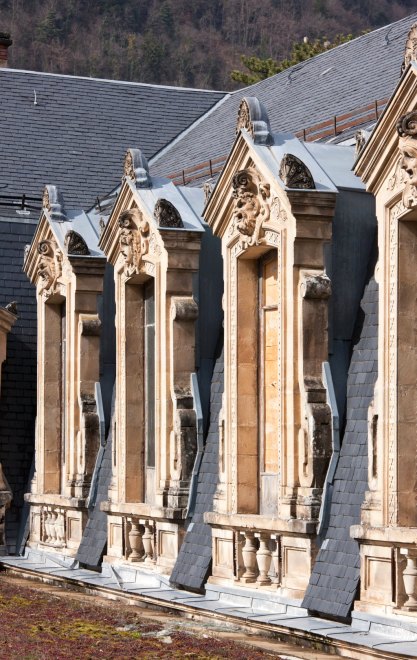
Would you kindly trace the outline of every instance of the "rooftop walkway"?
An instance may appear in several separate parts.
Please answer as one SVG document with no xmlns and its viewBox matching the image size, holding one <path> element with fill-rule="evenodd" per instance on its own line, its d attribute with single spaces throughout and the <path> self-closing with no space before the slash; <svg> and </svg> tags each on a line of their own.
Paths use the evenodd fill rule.
<svg viewBox="0 0 417 660">
<path fill-rule="evenodd" d="M 291 601 L 282 599 L 270 592 L 236 588 L 228 588 L 208 585 L 205 596 L 169 587 L 169 578 L 149 570 L 127 566 L 103 564 L 101 573 L 80 568 L 77 562 L 62 556 L 29 550 L 23 557 L 9 556 L 0 558 L 0 567 L 36 578 L 94 591 L 112 598 L 123 598 L 131 603 L 140 602 L 174 611 L 227 621 L 244 627 L 277 634 L 282 638 L 289 637 L 291 641 L 310 645 L 344 657 L 361 659 L 372 658 L 386 658 L 397 659 L 417 657 L 417 627 L 402 620 L 395 623 L 394 618 L 386 619 L 375 617 L 367 618 L 356 615 L 350 626 L 340 623 L 312 616 L 300 606 L 300 601 Z"/>
</svg>

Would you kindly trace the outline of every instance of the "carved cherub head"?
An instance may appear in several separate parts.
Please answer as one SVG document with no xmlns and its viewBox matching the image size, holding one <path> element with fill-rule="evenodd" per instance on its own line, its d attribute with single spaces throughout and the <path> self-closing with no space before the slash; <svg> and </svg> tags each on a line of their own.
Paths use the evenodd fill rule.
<svg viewBox="0 0 417 660">
<path fill-rule="evenodd" d="M 417 138 L 408 137 L 400 137 L 399 142 L 399 150 L 402 157 L 401 160 L 401 168 L 405 171 L 408 176 L 408 180 L 411 185 L 417 186 Z"/>
</svg>

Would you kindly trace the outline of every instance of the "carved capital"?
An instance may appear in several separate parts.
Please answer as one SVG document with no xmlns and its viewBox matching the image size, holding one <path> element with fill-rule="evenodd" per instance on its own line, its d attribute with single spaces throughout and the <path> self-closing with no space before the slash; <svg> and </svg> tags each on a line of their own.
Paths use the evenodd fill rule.
<svg viewBox="0 0 417 660">
<path fill-rule="evenodd" d="M 270 185 L 262 180 L 257 171 L 253 168 L 247 168 L 247 169 L 236 172 L 232 180 L 234 204 L 232 219 L 232 233 L 236 228 L 242 237 L 242 242 L 246 245 L 257 245 L 262 241 L 260 236 L 263 223 L 269 219 L 270 215 L 270 205 L 268 201 L 270 194 Z"/>
<path fill-rule="evenodd" d="M 41 281 L 41 291 L 46 295 L 51 295 L 55 290 L 57 279 L 62 275 L 62 254 L 53 238 L 49 240 L 43 240 L 38 243 L 37 250 L 40 255 L 40 258 L 38 264 L 38 276 Z"/>
<path fill-rule="evenodd" d="M 149 240 L 150 230 L 148 221 L 144 219 L 140 210 L 135 208 L 124 211 L 119 217 L 118 222 L 120 228 L 119 235 L 119 239 L 120 251 L 124 257 L 125 263 L 124 269 L 126 276 L 130 276 L 140 271 L 143 257 L 149 252 Z"/>
<path fill-rule="evenodd" d="M 403 203 L 406 208 L 413 208 L 417 203 L 417 111 L 413 111 L 401 117 L 398 121 L 396 126 L 399 137 L 399 145 L 400 156 L 399 166 L 405 173 L 405 186 L 403 192 Z"/>
<path fill-rule="evenodd" d="M 162 198 L 157 201 L 154 210 L 154 217 L 158 225 L 163 228 L 183 228 L 183 222 L 179 213 L 175 206 L 168 200 Z"/>
<path fill-rule="evenodd" d="M 332 292 L 331 281 L 325 273 L 319 275 L 306 277 L 301 286 L 301 292 L 303 297 L 307 299 L 315 299 L 326 300 L 330 297 Z"/>
<path fill-rule="evenodd" d="M 315 189 L 315 184 L 311 173 L 305 164 L 297 157 L 292 154 L 285 154 L 280 162 L 279 176 L 287 188 L 294 189 Z"/>
<path fill-rule="evenodd" d="M 249 133 L 256 144 L 270 144 L 272 140 L 270 125 L 267 112 L 263 104 L 255 97 L 244 97 L 239 106 L 236 129 L 236 134 L 243 129 Z"/>
<path fill-rule="evenodd" d="M 150 181 L 148 164 L 146 159 L 140 149 L 130 149 L 125 153 L 124 168 L 124 177 L 134 182 L 138 188 L 150 187 Z"/>
<path fill-rule="evenodd" d="M 81 334 L 84 336 L 100 336 L 101 332 L 101 320 L 97 317 L 93 318 L 83 318 L 80 322 L 81 328 Z"/>
<path fill-rule="evenodd" d="M 79 255 L 86 256 L 90 255 L 89 249 L 84 239 L 80 234 L 73 230 L 69 230 L 65 236 L 64 245 L 68 255 Z"/>
</svg>

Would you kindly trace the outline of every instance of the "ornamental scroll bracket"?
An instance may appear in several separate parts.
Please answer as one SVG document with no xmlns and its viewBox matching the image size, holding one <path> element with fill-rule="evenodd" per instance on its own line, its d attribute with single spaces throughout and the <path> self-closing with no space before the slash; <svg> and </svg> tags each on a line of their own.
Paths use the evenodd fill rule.
<svg viewBox="0 0 417 660">
<path fill-rule="evenodd" d="M 128 149 L 125 155 L 124 166 L 124 177 L 134 182 L 137 188 L 146 188 L 151 187 L 151 182 L 149 172 L 148 162 L 140 149 Z"/>
<path fill-rule="evenodd" d="M 285 154 L 281 161 L 279 171 L 279 176 L 287 188 L 292 189 L 300 189 L 315 190 L 315 185 L 314 180 L 310 171 L 307 167 L 304 162 L 292 154 Z"/>
<path fill-rule="evenodd" d="M 53 185 L 46 185 L 43 192 L 42 202 L 42 206 L 44 210 L 48 212 L 52 220 L 59 222 L 69 221 L 64 212 L 64 207 L 62 197 L 59 192 L 57 186 Z"/>
<path fill-rule="evenodd" d="M 405 173 L 405 186 L 403 192 L 402 200 L 405 207 L 409 209 L 417 206 L 417 109 L 401 117 L 398 121 L 396 126 L 399 137 L 399 141 L 398 146 L 400 154 L 400 167 Z"/>
<path fill-rule="evenodd" d="M 237 230 L 241 236 L 241 242 L 243 247 L 262 244 L 263 240 L 261 236 L 263 224 L 269 220 L 271 210 L 269 201 L 270 195 L 270 185 L 262 180 L 257 171 L 253 168 L 248 168 L 235 173 L 232 180 L 233 196 L 234 202 L 232 216 L 231 234 Z"/>
<path fill-rule="evenodd" d="M 40 256 L 38 264 L 37 273 L 41 283 L 40 291 L 46 296 L 50 296 L 55 292 L 57 280 L 62 275 L 62 254 L 54 239 L 49 239 L 38 242 L 37 251 Z"/>
<path fill-rule="evenodd" d="M 269 119 L 267 112 L 264 106 L 257 97 L 244 97 L 240 104 L 238 112 L 236 128 L 236 135 L 242 129 L 246 130 L 251 136 L 255 144 L 259 144 L 268 145 L 272 143 L 272 137 Z"/>
<path fill-rule="evenodd" d="M 172 203 L 168 200 L 161 198 L 157 200 L 154 210 L 154 217 L 159 227 L 164 228 L 183 228 L 184 226 L 180 213 Z"/>
<path fill-rule="evenodd" d="M 150 230 L 148 221 L 144 219 L 140 209 L 134 208 L 122 212 L 118 220 L 119 228 L 119 243 L 120 251 L 124 258 L 124 274 L 128 277 L 140 272 L 143 258 L 149 251 L 149 246 Z"/>
<path fill-rule="evenodd" d="M 405 47 L 404 56 L 403 62 L 401 68 L 401 76 L 405 70 L 408 66 L 411 61 L 415 61 L 417 58 L 417 23 L 414 23 L 411 28 L 408 34 Z"/>
<path fill-rule="evenodd" d="M 90 255 L 90 251 L 83 237 L 78 233 L 70 229 L 67 233 L 64 240 L 64 245 L 67 251 L 67 255 L 77 255 L 86 256 Z"/>
</svg>

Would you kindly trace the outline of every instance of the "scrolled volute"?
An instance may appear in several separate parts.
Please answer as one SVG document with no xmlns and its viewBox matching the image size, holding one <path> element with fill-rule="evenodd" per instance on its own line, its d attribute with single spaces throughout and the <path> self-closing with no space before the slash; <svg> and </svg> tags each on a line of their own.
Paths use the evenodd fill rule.
<svg viewBox="0 0 417 660">
<path fill-rule="evenodd" d="M 279 176 L 287 188 L 292 189 L 306 189 L 310 190 L 315 189 L 315 185 L 314 180 L 310 171 L 302 160 L 292 154 L 285 154 L 281 161 L 279 171 Z"/>
<path fill-rule="evenodd" d="M 269 118 L 265 107 L 257 97 L 243 97 L 240 104 L 238 112 L 236 128 L 236 135 L 242 129 L 246 130 L 251 136 L 253 140 L 256 144 L 271 144 L 272 140 Z"/>
<path fill-rule="evenodd" d="M 150 187 L 150 180 L 148 162 L 140 149 L 128 149 L 125 155 L 124 166 L 124 176 L 134 182 L 135 182 L 137 188 L 143 188 Z"/>
</svg>

